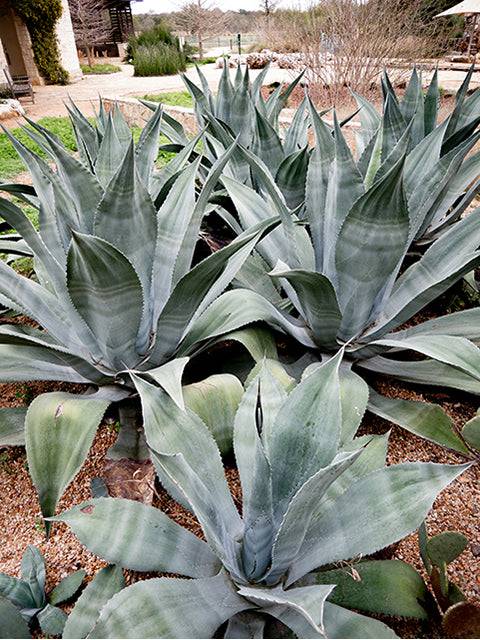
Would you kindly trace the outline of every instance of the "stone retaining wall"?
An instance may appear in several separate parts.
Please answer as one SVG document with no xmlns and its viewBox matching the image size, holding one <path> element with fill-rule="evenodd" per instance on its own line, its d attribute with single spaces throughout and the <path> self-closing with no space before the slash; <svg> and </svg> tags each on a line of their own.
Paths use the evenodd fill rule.
<svg viewBox="0 0 480 640">
<path fill-rule="evenodd" d="M 151 111 L 135 98 L 121 97 L 123 98 L 103 97 L 104 103 L 106 110 L 111 109 L 115 103 L 117 103 L 129 125 L 138 125 L 143 127 L 151 115 Z M 197 128 L 194 110 L 190 108 L 178 106 L 164 105 L 164 110 L 182 124 L 187 132 L 194 134 Z M 279 117 L 280 126 L 286 128 L 291 123 L 294 112 L 292 109 L 285 109 Z M 349 122 L 342 129 L 352 132 L 359 127 L 359 123 L 355 122 Z M 333 126 L 333 122 L 325 120 L 326 123 Z"/>
</svg>

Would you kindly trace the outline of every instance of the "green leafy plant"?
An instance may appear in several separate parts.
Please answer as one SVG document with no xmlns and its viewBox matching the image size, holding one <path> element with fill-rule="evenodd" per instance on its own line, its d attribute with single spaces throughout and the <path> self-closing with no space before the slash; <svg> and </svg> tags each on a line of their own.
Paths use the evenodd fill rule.
<svg viewBox="0 0 480 640">
<path fill-rule="evenodd" d="M 104 559 L 135 570 L 177 573 L 194 579 L 159 578 L 141 581 L 120 592 L 105 605 L 89 638 L 170 637 L 217 637 L 220 631 L 227 637 L 263 637 L 264 631 L 275 619 L 301 637 L 396 637 L 385 624 L 329 602 L 335 583 L 302 585 L 304 578 L 333 563 L 372 553 L 396 541 L 418 527 L 438 492 L 468 467 L 418 463 L 384 467 L 386 436 L 352 439 L 366 406 L 368 390 L 362 381 L 348 372 L 340 372 L 341 353 L 307 376 L 289 395 L 271 372 L 266 360 L 246 391 L 234 420 L 234 449 L 243 495 L 242 517 L 238 513 L 229 490 L 217 445 L 202 420 L 191 411 L 183 411 L 158 387 L 137 376 L 135 382 L 142 401 L 147 441 L 160 479 L 178 500 L 197 515 L 206 543 L 155 509 L 133 501 L 106 498 L 87 501 L 51 519 L 67 523 L 85 546 Z M 116 523 L 115 539 L 111 535 L 112 522 Z"/>
<path fill-rule="evenodd" d="M 177 37 L 173 35 L 169 27 L 162 21 L 160 21 L 151 28 L 143 31 L 138 36 L 132 37 L 129 40 L 126 51 L 126 59 L 129 63 L 134 61 L 135 53 L 138 46 L 155 46 L 159 44 L 162 44 L 173 47 L 179 51 L 179 41 Z"/>
<path fill-rule="evenodd" d="M 18 629 L 27 633 L 24 635 L 14 635 L 10 637 L 30 637 L 25 621 L 30 627 L 38 623 L 43 633 L 52 636 L 61 636 L 68 616 L 57 605 L 73 598 L 80 588 L 86 574 L 85 570 L 78 570 L 63 578 L 48 595 L 45 591 L 45 563 L 42 555 L 38 548 L 29 545 L 22 557 L 21 572 L 21 578 L 16 578 L 0 572 L 0 622 L 3 635 L 4 625 L 17 623 Z M 15 610 L 1 603 L 4 598 L 14 605 Z"/>
<path fill-rule="evenodd" d="M 153 76 L 174 75 L 186 69 L 186 61 L 183 53 L 175 48 L 165 44 L 160 43 L 155 45 L 141 45 L 136 48 L 133 60 L 134 72 L 134 76 Z"/>
<path fill-rule="evenodd" d="M 40 210 L 38 232 L 21 209 L 7 199 L 0 199 L 0 215 L 19 233 L 34 255 L 35 281 L 22 276 L 4 262 L 0 262 L 0 303 L 35 320 L 40 327 L 2 324 L 0 328 L 0 380 L 58 380 L 89 385 L 84 395 L 53 391 L 35 398 L 26 413 L 26 445 L 30 472 L 38 491 L 43 513 L 50 516 L 60 495 L 82 465 L 105 411 L 113 403 L 119 402 L 121 429 L 115 452 L 116 457 L 149 457 L 143 448 L 137 413 L 131 408 L 135 391 L 131 375 L 134 370 L 157 379 L 180 404 L 181 376 L 190 356 L 198 353 L 210 342 L 231 331 L 232 319 L 198 334 L 196 327 L 209 305 L 223 292 L 259 240 L 278 223 L 274 218 L 247 231 L 223 250 L 197 263 L 194 259 L 199 230 L 212 190 L 233 149 L 212 167 L 201 191 L 195 190 L 199 161 L 186 165 L 196 140 L 158 173 L 155 169 L 161 120 L 161 105 L 145 127 L 136 146 L 118 108 L 108 115 L 101 111 L 97 125 L 105 124 L 102 131 L 93 126 L 72 106 L 71 111 L 81 159 L 75 158 L 47 129 L 34 124 L 33 138 L 55 162 L 57 170 L 13 137 L 12 141 L 31 173 L 35 196 L 26 190 L 21 196 Z M 0 417 L 17 432 L 18 411 L 10 421 L 11 409 L 2 410 Z"/>
<path fill-rule="evenodd" d="M 413 567 L 399 560 L 363 560 L 359 562 L 345 563 L 344 566 L 319 573 L 306 579 L 304 584 L 321 584 L 336 583 L 336 589 L 329 597 L 330 601 L 340 606 L 351 608 L 367 613 L 418 619 L 438 630 L 440 623 L 448 637 L 464 637 L 473 638 L 478 635 L 480 627 L 480 608 L 476 604 L 469 602 L 457 586 L 448 579 L 448 565 L 461 555 L 468 545 L 468 539 L 463 535 L 454 531 L 446 531 L 429 538 L 423 522 L 419 529 L 419 544 L 421 557 L 428 577 L 427 583 Z"/>
</svg>

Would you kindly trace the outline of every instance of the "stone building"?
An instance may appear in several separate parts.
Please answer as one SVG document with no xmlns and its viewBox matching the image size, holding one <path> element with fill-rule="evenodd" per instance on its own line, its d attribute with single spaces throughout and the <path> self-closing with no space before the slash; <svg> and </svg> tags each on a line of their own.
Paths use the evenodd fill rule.
<svg viewBox="0 0 480 640">
<path fill-rule="evenodd" d="M 27 75 L 33 84 L 39 85 L 44 83 L 34 61 L 29 33 L 26 26 L 11 8 L 10 3 L 6 0 L 0 0 L 0 70 L 7 66 L 12 76 L 19 75 Z M 81 78 L 82 74 L 79 62 L 70 15 L 68 0 L 62 0 L 63 11 L 61 17 L 56 26 L 58 44 L 62 66 L 69 73 L 70 81 L 73 82 Z M 1 85 L 4 77 L 0 77 Z"/>
</svg>

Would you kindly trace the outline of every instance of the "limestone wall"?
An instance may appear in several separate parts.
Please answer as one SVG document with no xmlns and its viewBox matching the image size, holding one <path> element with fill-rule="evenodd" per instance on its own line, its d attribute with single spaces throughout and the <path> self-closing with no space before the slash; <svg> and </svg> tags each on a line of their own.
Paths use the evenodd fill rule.
<svg viewBox="0 0 480 640">
<path fill-rule="evenodd" d="M 64 69 L 69 73 L 70 81 L 74 82 L 82 78 L 82 73 L 79 62 L 72 25 L 69 7 L 68 0 L 62 0 L 62 15 L 56 26 L 57 36 L 60 54 L 61 63 Z"/>
</svg>

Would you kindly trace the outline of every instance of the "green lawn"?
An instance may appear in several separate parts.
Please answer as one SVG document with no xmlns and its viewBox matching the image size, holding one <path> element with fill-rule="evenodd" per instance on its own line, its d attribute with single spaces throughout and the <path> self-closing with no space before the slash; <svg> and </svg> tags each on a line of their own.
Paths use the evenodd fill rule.
<svg viewBox="0 0 480 640">
<path fill-rule="evenodd" d="M 155 94 L 147 94 L 139 97 L 145 100 L 156 102 L 160 102 L 167 105 L 174 106 L 189 107 L 193 107 L 193 99 L 187 91 L 179 91 L 175 92 L 167 92 Z"/>
<path fill-rule="evenodd" d="M 91 68 L 88 64 L 86 65 L 80 65 L 83 73 L 87 75 L 92 74 L 110 74 L 120 72 L 121 68 L 117 65 L 113 64 L 106 63 L 102 64 L 94 64 Z"/>
<path fill-rule="evenodd" d="M 18 174 L 25 170 L 23 163 L 18 156 L 6 133 L 0 133 L 0 181 L 5 181 L 15 177 Z M 61 139 L 67 148 L 73 151 L 76 150 L 76 143 L 72 128 L 69 119 L 65 117 L 45 117 L 38 120 L 38 123 L 47 128 Z M 23 144 L 43 157 L 45 157 L 44 153 L 20 127 L 10 130 L 10 133 L 19 139 Z"/>
<path fill-rule="evenodd" d="M 19 157 L 8 137 L 6 133 L 0 133 L 0 182 L 4 182 L 13 179 L 17 175 L 25 170 L 23 163 Z M 46 128 L 57 136 L 69 150 L 73 151 L 77 150 L 75 137 L 68 117 L 46 117 L 38 120 L 38 123 Z M 20 127 L 10 130 L 10 133 L 16 137 L 26 146 L 37 153 L 44 158 L 45 154 Z M 173 154 L 164 152 L 160 152 L 157 161 L 157 167 L 167 163 Z M 141 127 L 132 127 L 132 133 L 136 143 L 139 139 L 141 131 Z M 160 142 L 164 144 L 168 142 L 167 138 L 162 138 Z"/>
</svg>

